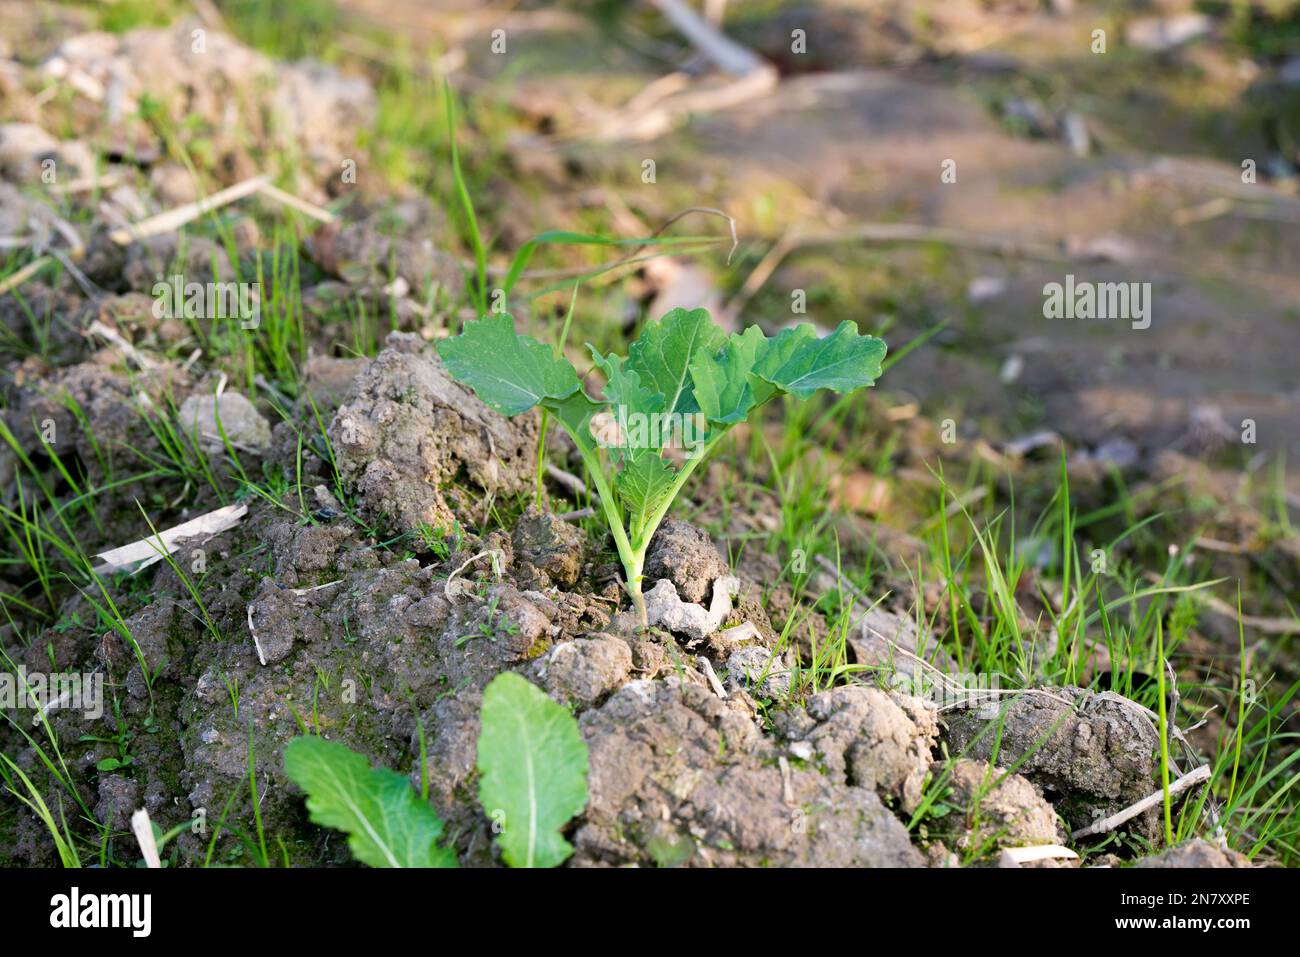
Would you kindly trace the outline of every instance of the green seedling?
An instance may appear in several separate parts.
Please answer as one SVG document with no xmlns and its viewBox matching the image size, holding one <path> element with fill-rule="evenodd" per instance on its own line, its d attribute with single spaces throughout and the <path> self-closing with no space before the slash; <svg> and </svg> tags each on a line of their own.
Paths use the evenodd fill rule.
<svg viewBox="0 0 1300 957">
<path fill-rule="evenodd" d="M 520 676 L 508 671 L 495 677 L 484 691 L 477 751 L 480 802 L 493 827 L 504 862 L 513 867 L 554 867 L 566 860 L 573 851 L 561 832 L 587 803 L 588 750 L 571 712 Z M 406 777 L 386 768 L 373 768 L 366 757 L 341 744 L 306 734 L 289 742 L 284 755 L 286 774 L 307 793 L 307 807 L 313 823 L 347 832 L 353 856 L 372 867 L 457 867 L 457 855 L 444 836 L 444 824 L 427 800 L 429 782 L 423 769 L 418 795 Z M 421 722 L 421 767 L 425 755 Z"/>
<path fill-rule="evenodd" d="M 731 429 L 776 395 L 787 394 L 804 401 L 823 388 L 844 394 L 874 383 L 887 349 L 882 339 L 860 335 L 851 322 L 843 322 L 832 334 L 819 338 L 809 322 L 788 328 L 769 338 L 756 326 L 730 336 L 712 322 L 707 311 L 677 309 L 646 326 L 626 357 L 603 355 L 589 345 L 596 365 L 606 378 L 603 400 L 588 397 L 572 364 L 551 347 L 516 332 L 511 316 L 500 314 L 467 323 L 460 335 L 442 341 L 436 348 L 450 375 L 472 388 L 487 405 L 506 416 L 520 415 L 539 405 L 571 436 L 594 483 L 626 575 L 626 587 L 641 624 L 647 624 L 642 587 L 643 569 L 651 538 L 691 474 Z"/>
<path fill-rule="evenodd" d="M 551 699 L 546 693 L 512 671 L 496 675 L 484 691 L 477 751 L 480 802 L 498 834 L 497 843 L 505 862 L 512 867 L 555 867 L 568 858 L 573 850 L 561 833 L 569 821 L 587 807 L 588 750 L 575 717 L 565 708 Z"/>
<path fill-rule="evenodd" d="M 307 794 L 307 807 L 313 823 L 345 831 L 349 836 L 349 846 L 356 859 L 373 867 L 455 867 L 455 853 L 442 844 L 443 824 L 429 804 L 421 800 L 404 776 L 385 768 L 372 768 L 367 759 L 343 745 L 312 736 L 303 736 L 290 741 L 284 756 L 286 772 Z"/>
<path fill-rule="evenodd" d="M 457 638 L 454 643 L 455 647 L 460 648 L 470 641 L 478 638 L 482 638 L 492 642 L 497 641 L 498 631 L 498 624 L 502 616 L 497 607 L 498 599 L 494 597 L 489 600 L 485 620 L 479 623 L 477 632 L 468 633 Z M 507 619 L 501 628 L 507 636 L 513 636 L 518 630 L 518 626 Z"/>
</svg>

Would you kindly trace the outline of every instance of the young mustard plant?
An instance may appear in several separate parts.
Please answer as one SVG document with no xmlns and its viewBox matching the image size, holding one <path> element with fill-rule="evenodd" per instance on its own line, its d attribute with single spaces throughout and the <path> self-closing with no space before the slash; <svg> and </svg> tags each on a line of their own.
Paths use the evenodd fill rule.
<svg viewBox="0 0 1300 957">
<path fill-rule="evenodd" d="M 713 323 L 706 309 L 677 309 L 646 325 L 625 356 L 603 355 L 589 345 L 595 363 L 606 379 L 603 399 L 590 398 L 572 364 L 553 348 L 515 331 L 513 318 L 503 313 L 466 323 L 461 334 L 438 343 L 437 350 L 450 375 L 472 388 L 490 408 L 512 417 L 540 405 L 570 434 L 594 483 L 626 575 L 626 586 L 641 624 L 647 623 L 641 578 L 650 541 L 674 500 L 695 469 L 729 431 L 770 399 L 783 393 L 805 401 L 821 388 L 843 393 L 874 384 L 887 349 L 882 339 L 860 335 L 851 322 L 843 322 L 833 333 L 819 338 L 810 322 L 789 327 L 769 338 L 756 325 L 730 335 Z M 675 448 L 680 465 L 665 455 Z"/>
</svg>

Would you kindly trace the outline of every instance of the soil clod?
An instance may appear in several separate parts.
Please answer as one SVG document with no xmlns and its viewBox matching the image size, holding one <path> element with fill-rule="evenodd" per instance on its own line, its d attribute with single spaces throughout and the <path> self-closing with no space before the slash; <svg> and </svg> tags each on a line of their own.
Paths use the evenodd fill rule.
<svg viewBox="0 0 1300 957">
<path fill-rule="evenodd" d="M 526 489 L 531 483 L 538 428 L 535 416 L 505 418 L 487 408 L 470 390 L 454 381 L 443 370 L 436 357 L 423 351 L 417 337 L 396 333 L 389 336 L 388 345 L 357 378 L 328 430 L 340 474 L 357 492 L 364 515 L 400 533 L 416 532 L 424 525 L 449 530 L 460 515 L 469 520 L 483 515 L 484 493 L 507 495 Z"/>
</svg>

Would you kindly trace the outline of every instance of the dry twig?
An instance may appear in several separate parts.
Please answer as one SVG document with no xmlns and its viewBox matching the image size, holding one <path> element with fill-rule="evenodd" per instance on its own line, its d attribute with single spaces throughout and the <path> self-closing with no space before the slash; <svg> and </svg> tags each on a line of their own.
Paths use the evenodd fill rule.
<svg viewBox="0 0 1300 957">
<path fill-rule="evenodd" d="M 147 811 L 142 808 L 133 813 L 131 819 L 131 828 L 141 850 L 142 856 L 146 863 L 147 868 L 158 869 L 162 867 L 159 853 L 150 817 Z"/>
<path fill-rule="evenodd" d="M 95 572 L 112 572 L 132 566 L 137 562 L 142 563 L 134 570 L 137 572 L 159 561 L 176 550 L 178 543 L 183 540 L 198 537 L 210 537 L 233 527 L 240 522 L 248 510 L 248 504 L 232 504 L 215 510 L 151 536 L 123 546 L 99 553 L 95 557 L 101 560 L 101 564 L 95 568 Z"/>
<path fill-rule="evenodd" d="M 1071 840 L 1108 832 L 1163 801 L 1164 793 L 1163 789 L 1151 794 L 1126 808 L 1092 824 L 1071 833 Z M 1195 785 L 1210 780 L 1211 770 L 1208 765 L 1202 765 L 1180 777 L 1169 785 L 1169 793 L 1171 797 Z"/>
<path fill-rule="evenodd" d="M 108 237 L 118 245 L 126 245 L 176 230 L 208 213 L 261 190 L 269 181 L 269 175 L 260 175 L 240 182 L 201 199 L 175 208 L 138 222 L 131 226 L 112 231 Z"/>
</svg>

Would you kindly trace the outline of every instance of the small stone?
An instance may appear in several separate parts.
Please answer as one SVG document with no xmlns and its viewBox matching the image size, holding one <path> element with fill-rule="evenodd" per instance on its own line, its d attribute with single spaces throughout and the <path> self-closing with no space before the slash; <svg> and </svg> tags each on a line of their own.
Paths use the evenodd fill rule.
<svg viewBox="0 0 1300 957">
<path fill-rule="evenodd" d="M 895 614 L 877 606 L 873 606 L 858 614 L 848 631 L 846 640 L 855 657 L 856 663 L 870 667 L 890 668 L 903 675 L 914 678 L 923 675 L 927 669 L 917 659 L 931 664 L 944 672 L 956 671 L 956 667 L 950 656 L 931 637 L 918 634 L 916 623 L 911 617 Z"/>
<path fill-rule="evenodd" d="M 978 305 L 999 298 L 1005 294 L 1008 288 L 1008 282 L 1004 277 L 996 276 L 978 276 L 969 281 L 967 288 L 967 300 L 974 305 Z"/>
<path fill-rule="evenodd" d="M 190 434 L 195 434 L 206 449 L 219 450 L 224 448 L 226 439 L 238 451 L 263 450 L 270 444 L 271 430 L 267 421 L 247 398 L 237 392 L 225 391 L 220 396 L 192 395 L 183 402 L 178 413 L 181 424 Z"/>
<path fill-rule="evenodd" d="M 717 631 L 732 609 L 731 595 L 738 586 L 737 580 L 729 575 L 716 579 L 711 605 L 707 610 L 699 604 L 682 601 L 673 582 L 667 579 L 660 579 L 644 596 L 648 624 L 685 636 L 692 641 L 702 640 Z"/>
<path fill-rule="evenodd" d="M 55 182 L 66 182 L 91 173 L 95 170 L 94 157 L 85 145 L 75 141 L 63 142 L 52 136 L 40 127 L 29 123 L 9 123 L 0 126 L 0 177 L 20 183 L 44 183 L 51 173 L 55 178 Z"/>
<path fill-rule="evenodd" d="M 760 646 L 750 646 L 739 649 L 728 658 L 726 668 L 728 686 L 749 691 L 761 697 L 775 700 L 789 697 L 793 684 L 793 673 L 780 657 L 774 657 L 772 652 Z"/>
<path fill-rule="evenodd" d="M 1092 456 L 1096 461 L 1122 469 L 1129 468 L 1138 463 L 1139 453 L 1137 445 L 1129 439 L 1122 437 L 1117 437 L 1105 441 L 1092 452 Z"/>
</svg>

